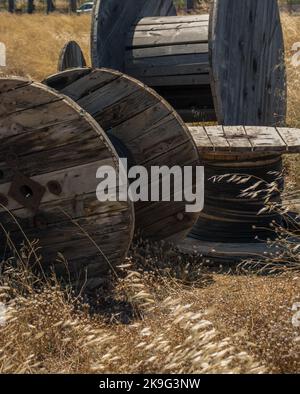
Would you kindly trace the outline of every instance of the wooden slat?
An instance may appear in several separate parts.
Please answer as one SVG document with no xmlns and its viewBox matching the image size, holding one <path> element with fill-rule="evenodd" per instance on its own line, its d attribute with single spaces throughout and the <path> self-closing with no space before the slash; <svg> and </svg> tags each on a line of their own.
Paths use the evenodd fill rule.
<svg viewBox="0 0 300 394">
<path fill-rule="evenodd" d="M 205 151 L 212 151 L 213 149 L 213 145 L 211 141 L 204 128 L 199 126 L 197 127 L 189 127 L 189 130 L 196 144 L 198 149 L 200 152 Z"/>
<path fill-rule="evenodd" d="M 30 84 L 33 82 L 27 78 L 17 77 L 12 77 L 9 79 L 4 79 L 0 80 L 0 95 L 5 93 L 11 90 L 17 89 Z"/>
<path fill-rule="evenodd" d="M 156 31 L 173 30 L 177 30 L 181 28 L 189 29 L 190 28 L 201 28 L 204 26 L 208 26 L 209 21 L 209 17 L 207 14 L 207 19 L 204 19 L 200 21 L 195 22 L 191 22 L 187 20 L 186 21 L 186 16 L 182 17 L 182 18 L 181 22 L 169 23 L 169 17 L 166 17 L 164 23 L 156 24 L 146 24 L 140 23 L 136 25 L 134 25 L 130 28 L 130 32 L 142 32 L 151 31 L 155 32 Z"/>
<path fill-rule="evenodd" d="M 201 43 L 199 44 L 181 44 L 152 47 L 133 49 L 126 51 L 126 57 L 135 59 L 142 58 L 153 57 L 172 56 L 176 55 L 199 54 L 204 54 L 208 53 L 208 43 Z"/>
<path fill-rule="evenodd" d="M 277 130 L 283 140 L 287 146 L 287 148 L 288 152 L 293 153 L 299 153 L 300 151 L 300 131 L 299 129 L 291 128 L 277 128 Z"/>
<path fill-rule="evenodd" d="M 171 16 L 160 18 L 162 17 L 146 17 L 139 20 L 138 24 L 139 26 L 146 25 L 160 25 L 170 23 L 170 24 L 179 23 L 188 23 L 197 22 L 208 21 L 209 19 L 209 15 L 205 14 L 201 15 L 187 15 L 183 17 L 184 16 Z"/>
<path fill-rule="evenodd" d="M 199 85 L 197 86 L 205 85 L 209 85 L 209 74 L 197 74 L 195 75 L 185 75 L 175 76 L 173 75 L 149 77 L 143 77 L 143 82 L 148 85 L 152 87 L 157 87 L 161 86 L 165 87 L 170 86 L 180 86 Z"/>
<path fill-rule="evenodd" d="M 38 105 L 43 105 L 48 103 L 62 100 L 62 97 L 54 94 L 50 97 L 47 89 L 42 85 L 41 86 L 37 93 L 36 85 L 29 84 L 7 92 L 1 96 L 0 101 L 0 115 L 7 115 L 11 113 L 11 112 L 22 111 L 27 109 L 36 107 Z"/>
<path fill-rule="evenodd" d="M 252 150 L 252 145 L 250 141 L 249 140 L 244 127 L 242 126 L 228 127 L 230 126 L 224 126 L 223 129 L 225 137 L 232 151 L 236 150 L 241 151 L 247 151 Z"/>
<path fill-rule="evenodd" d="M 137 79 L 142 79 L 145 77 L 155 77 L 167 75 L 169 76 L 173 75 L 176 76 L 181 75 L 183 76 L 193 74 L 200 74 L 209 73 L 209 67 L 206 62 L 202 63 L 182 64 L 181 65 L 179 61 L 177 65 L 171 66 L 150 66 L 146 64 L 138 66 L 138 65 L 126 67 L 126 71 L 128 74 L 139 78 Z"/>
<path fill-rule="evenodd" d="M 199 66 L 206 65 L 207 70 L 209 67 L 209 62 L 208 53 L 185 54 L 156 57 L 138 58 L 131 58 L 127 52 L 126 59 L 126 70 L 132 67 L 138 67 L 142 66 L 151 70 L 152 67 L 175 67 L 181 65 L 199 64 Z M 127 72 L 129 75 L 131 73 Z"/>
<path fill-rule="evenodd" d="M 172 45 L 190 43 L 208 43 L 208 25 L 206 26 L 197 27 L 191 28 L 185 28 L 165 30 L 147 31 L 137 31 L 128 34 L 126 44 L 128 48 L 150 47 L 162 45 Z"/>
<path fill-rule="evenodd" d="M 282 152 L 287 151 L 287 146 L 286 144 L 278 133 L 276 128 L 270 127 L 245 127 L 246 132 L 251 142 L 254 151 L 275 151 Z"/>
<path fill-rule="evenodd" d="M 230 151 L 230 145 L 227 140 L 225 136 L 224 131 L 222 126 L 208 126 L 204 128 L 211 141 L 213 145 L 213 149 L 216 150 L 220 148 Z"/>
</svg>

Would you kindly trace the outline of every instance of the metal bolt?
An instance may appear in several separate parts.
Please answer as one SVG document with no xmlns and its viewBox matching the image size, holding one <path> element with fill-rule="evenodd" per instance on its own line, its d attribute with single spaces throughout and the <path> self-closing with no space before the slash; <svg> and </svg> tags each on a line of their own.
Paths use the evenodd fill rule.
<svg viewBox="0 0 300 394">
<path fill-rule="evenodd" d="M 50 193 L 51 193 L 58 196 L 62 193 L 62 189 L 60 183 L 56 181 L 50 181 L 47 183 L 47 187 Z"/>
</svg>

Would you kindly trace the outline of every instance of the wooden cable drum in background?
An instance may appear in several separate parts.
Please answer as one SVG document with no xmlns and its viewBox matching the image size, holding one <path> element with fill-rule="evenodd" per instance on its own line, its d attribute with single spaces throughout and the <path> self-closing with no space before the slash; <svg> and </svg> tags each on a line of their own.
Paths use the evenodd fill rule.
<svg viewBox="0 0 300 394">
<path fill-rule="evenodd" d="M 68 41 L 64 46 L 61 51 L 59 56 L 58 67 L 58 71 L 60 72 L 65 70 L 68 69 L 76 67 L 84 67 L 86 66 L 86 62 L 82 51 L 79 45 L 74 41 Z"/>
<path fill-rule="evenodd" d="M 25 79 L 0 77 L 0 146 L 1 154 L 0 177 L 0 189 L 1 255 L 3 259 L 13 253 L 20 257 L 20 246 L 24 244 L 31 257 L 31 263 L 38 267 L 38 256 L 42 255 L 41 264 L 45 271 L 53 269 L 73 285 L 90 289 L 98 286 L 102 275 L 115 269 L 117 265 L 122 264 L 127 253 L 133 236 L 134 222 L 133 204 L 129 201 L 121 202 L 98 202 L 96 195 L 96 190 L 99 180 L 95 178 L 98 168 L 104 165 L 112 166 L 118 173 L 119 165 L 117 153 L 102 129 L 88 113 L 67 97 L 57 93 L 45 86 Z M 38 249 L 34 254 L 31 249 L 38 238 Z"/>
<path fill-rule="evenodd" d="M 121 157 L 127 157 L 129 165 L 137 165 L 144 166 L 150 175 L 152 166 L 181 166 L 195 166 L 200 163 L 197 149 L 186 125 L 168 103 L 153 90 L 149 88 L 142 83 L 120 72 L 106 69 L 73 69 L 48 77 L 44 83 L 76 101 L 84 110 L 90 113 L 106 132 Z M 135 202 L 136 227 L 140 229 L 143 236 L 153 239 L 168 239 L 177 240 L 182 238 L 187 234 L 198 219 L 199 213 L 186 213 L 186 201 L 180 201 L 143 201 Z M 149 179 L 149 190 L 153 187 Z"/>
<path fill-rule="evenodd" d="M 172 1 L 142 0 L 97 0 L 92 19 L 92 63 L 94 67 L 110 67 L 131 75 L 157 90 L 181 115 L 185 121 L 192 122 L 217 119 L 220 124 L 231 125 L 278 125 L 284 122 L 286 111 L 286 83 L 284 61 L 284 45 L 277 0 L 213 0 L 210 15 L 198 15 L 176 16 L 176 12 Z"/>
</svg>

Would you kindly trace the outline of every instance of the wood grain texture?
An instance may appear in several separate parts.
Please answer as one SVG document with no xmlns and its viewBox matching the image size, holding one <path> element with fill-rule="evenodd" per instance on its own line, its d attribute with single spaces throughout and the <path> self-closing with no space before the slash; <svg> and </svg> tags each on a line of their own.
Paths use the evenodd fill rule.
<svg viewBox="0 0 300 394">
<path fill-rule="evenodd" d="M 64 46 L 61 51 L 59 56 L 58 67 L 58 71 L 63 71 L 67 69 L 73 68 L 84 67 L 86 66 L 86 61 L 84 57 L 83 53 L 79 45 L 74 41 L 68 41 Z"/>
<path fill-rule="evenodd" d="M 286 113 L 286 82 L 284 58 L 284 43 L 277 0 L 214 0 L 211 15 L 209 41 L 210 48 L 211 82 L 215 105 L 219 123 L 231 126 L 242 124 L 252 126 L 262 125 L 267 126 L 284 125 Z"/>
<path fill-rule="evenodd" d="M 132 26 L 127 36 L 125 59 L 125 72 L 142 81 L 159 92 L 162 96 L 168 100 L 183 117 L 184 121 L 197 121 L 207 119 L 207 114 L 214 113 L 208 120 L 215 120 L 213 104 L 211 92 L 209 92 L 210 97 L 201 104 L 203 93 L 210 89 L 208 46 L 208 33 L 209 15 L 200 15 L 202 16 L 150 17 L 141 19 L 137 24 Z M 181 91 L 183 89 L 189 90 L 190 93 L 184 100 Z M 196 88 L 198 93 L 194 95 Z"/>
<path fill-rule="evenodd" d="M 146 167 L 167 165 L 171 167 L 175 165 L 182 167 L 186 165 L 196 165 L 199 160 L 198 152 L 187 127 L 171 106 L 160 97 L 157 93 L 136 80 L 119 72 L 106 69 L 95 69 L 75 79 L 71 74 L 81 75 L 77 70 L 70 70 L 50 77 L 45 82 L 54 89 L 58 88 L 62 93 L 71 96 L 85 110 L 91 114 L 107 133 L 119 152 L 128 158 L 131 163 L 141 165 Z M 172 201 L 167 203 L 151 202 L 139 202 L 135 203 L 136 223 L 146 237 L 160 239 L 178 239 L 190 230 L 198 217 L 198 213 L 186 214 L 185 209 L 186 202 L 176 202 Z"/>
<path fill-rule="evenodd" d="M 172 0 L 125 0 L 121 1 L 117 0 L 97 0 L 94 6 L 92 17 L 91 44 L 92 67 L 109 67 L 120 71 L 124 71 L 124 56 L 126 44 L 126 36 L 132 25 L 141 18 L 151 16 L 159 16 L 176 15 L 176 10 Z"/>
<path fill-rule="evenodd" d="M 284 154 L 300 153 L 300 129 L 290 128 L 251 126 L 208 126 L 210 127 L 190 126 L 189 130 L 195 142 L 200 153 L 210 152 L 223 153 L 237 155 L 235 154 L 259 153 L 263 154 L 276 152 Z"/>
<path fill-rule="evenodd" d="M 67 97 L 57 93 L 43 85 L 19 79 L 0 78 L 0 93 L 10 88 L 6 94 L 0 94 L 0 138 L 1 144 L 0 175 L 0 194 L 7 199 L 6 209 L 0 208 L 1 236 L 0 248 L 2 257 L 9 251 L 6 231 L 18 251 L 22 243 L 28 246 L 24 234 L 31 242 L 38 238 L 40 249 L 38 253 L 42 255 L 42 263 L 47 272 L 54 264 L 56 271 L 70 279 L 72 284 L 82 286 L 86 280 L 86 288 L 91 289 L 99 278 L 124 260 L 132 239 L 134 224 L 133 206 L 131 202 L 98 202 L 96 195 L 96 189 L 99 182 L 96 178 L 96 172 L 99 167 L 105 165 L 113 166 L 118 172 L 118 158 L 115 150 L 101 128 L 88 113 L 84 112 L 78 105 Z M 9 193 L 17 174 L 21 174 L 42 186 L 45 191 L 37 210 L 33 211 Z M 49 186 L 54 180 L 59 186 L 60 192 L 56 195 Z M 61 262 L 56 262 L 59 252 L 67 261 L 67 267 Z M 34 199 L 36 190 L 26 190 L 27 198 Z M 90 274 L 88 267 L 93 262 L 95 278 Z M 21 193 L 25 185 L 18 183 L 17 187 Z"/>
</svg>

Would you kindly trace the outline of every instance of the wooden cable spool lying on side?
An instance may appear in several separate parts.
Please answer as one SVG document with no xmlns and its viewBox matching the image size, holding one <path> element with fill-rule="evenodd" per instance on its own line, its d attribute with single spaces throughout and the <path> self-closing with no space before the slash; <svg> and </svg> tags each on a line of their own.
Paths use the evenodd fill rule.
<svg viewBox="0 0 300 394">
<path fill-rule="evenodd" d="M 273 253 L 279 251 L 268 244 L 267 240 L 274 240 L 277 236 L 272 225 L 287 226 L 285 219 L 275 211 L 260 213 L 265 206 L 266 190 L 274 186 L 274 191 L 269 193 L 270 201 L 279 205 L 281 201 L 281 194 L 284 186 L 280 176 L 283 168 L 282 159 L 282 154 L 295 154 L 300 152 L 300 129 L 295 129 L 278 127 L 234 126 L 212 126 L 208 127 L 188 127 L 197 146 L 205 169 L 205 204 L 198 221 L 185 241 L 181 242 L 179 246 L 184 251 L 194 251 L 212 260 L 227 263 L 238 262 L 247 258 L 258 259 L 269 253 Z M 253 197 L 240 195 L 244 190 L 253 187 L 252 192 L 259 192 Z M 228 181 L 234 176 L 247 181 L 242 183 Z M 223 178 L 218 182 L 213 182 L 217 176 Z M 296 221 L 291 220 L 296 227 Z M 294 214 L 290 213 L 291 219 Z"/>
<path fill-rule="evenodd" d="M 96 195 L 97 184 L 96 171 L 100 166 L 108 165 L 120 171 L 117 153 L 104 132 L 89 114 L 67 97 L 57 93 L 45 86 L 22 78 L 0 78 L 0 144 L 1 154 L 0 177 L 0 205 L 1 240 L 0 245 L 2 260 L 11 249 L 20 258 L 20 246 L 24 243 L 34 265 L 38 266 L 39 255 L 42 255 L 41 263 L 47 272 L 52 266 L 58 274 L 62 275 L 76 287 L 90 289 L 98 286 L 102 275 L 123 262 L 131 243 L 134 227 L 134 216 L 133 205 L 130 201 L 120 202 L 98 202 Z M 37 252 L 32 252 L 34 239 L 39 239 Z M 62 254 L 66 260 L 58 259 L 58 253 Z"/>
<path fill-rule="evenodd" d="M 186 125 L 169 104 L 154 91 L 135 79 L 117 71 L 105 69 L 86 69 L 73 69 L 48 77 L 44 83 L 66 95 L 75 101 L 96 120 L 105 131 L 121 157 L 127 157 L 129 166 L 135 165 L 144 166 L 148 171 L 154 166 L 164 166 L 173 167 L 196 166 L 199 162 L 198 151 Z M 165 239 L 177 241 L 185 237 L 198 219 L 199 213 L 185 212 L 186 201 L 155 202 L 141 201 L 135 203 L 136 227 L 140 229 L 144 237 L 158 240 Z M 152 186 L 149 178 L 149 191 Z"/>
<path fill-rule="evenodd" d="M 175 108 L 185 121 L 218 120 L 218 124 L 233 125 L 278 125 L 284 123 L 286 108 L 286 87 L 284 57 L 284 45 L 277 0 L 213 0 L 210 15 L 198 15 L 178 16 L 172 0 L 97 0 L 93 13 L 91 46 L 92 50 L 92 63 L 94 67 L 108 67 L 131 75 L 152 87 L 159 93 Z"/>
</svg>

